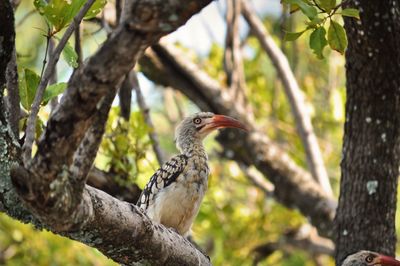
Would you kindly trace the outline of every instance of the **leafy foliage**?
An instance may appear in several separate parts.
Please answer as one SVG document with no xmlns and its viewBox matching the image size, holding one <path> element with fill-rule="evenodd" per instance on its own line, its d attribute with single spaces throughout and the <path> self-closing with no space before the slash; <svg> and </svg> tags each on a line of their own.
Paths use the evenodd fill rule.
<svg viewBox="0 0 400 266">
<path fill-rule="evenodd" d="M 338 23 L 334 21 L 331 21 L 328 32 L 328 42 L 331 48 L 343 54 L 348 44 L 345 31 L 342 26 Z"/>
<path fill-rule="evenodd" d="M 40 76 L 34 71 L 30 69 L 26 68 L 20 68 L 18 72 L 19 78 L 18 82 L 19 88 L 19 93 L 21 101 L 21 104 L 25 110 L 30 111 L 32 103 L 33 103 L 35 96 L 40 80 Z M 52 99 L 62 93 L 63 93 L 66 88 L 67 84 L 64 82 L 60 82 L 62 83 L 53 84 L 47 87 L 44 93 L 43 99 L 42 100 L 42 104 L 45 105 Z"/>
<path fill-rule="evenodd" d="M 75 68 L 79 67 L 78 66 L 78 56 L 76 52 L 69 42 L 67 42 L 62 52 L 63 57 L 67 64 L 72 67 Z"/>
<path fill-rule="evenodd" d="M 32 70 L 25 68 L 27 69 L 21 68 L 23 69 L 20 69 L 18 74 L 19 78 L 19 93 L 21 101 L 22 106 L 27 110 L 29 111 L 34 100 L 38 84 L 39 84 L 40 80 L 40 76 L 37 74 Z"/>
<path fill-rule="evenodd" d="M 311 49 L 312 49 L 319 59 L 323 59 L 323 53 L 322 53 L 324 48 L 327 44 L 328 43 L 326 39 L 326 31 L 324 27 L 318 27 L 311 33 L 310 38 L 310 42 L 309 44 Z"/>
<path fill-rule="evenodd" d="M 108 259 L 98 251 L 82 244 L 53 234 L 49 232 L 40 232 L 36 230 L 30 225 L 26 225 L 12 219 L 4 214 L 0 213 L 0 264 L 9 266 L 30 265 L 50 265 L 65 266 L 74 265 L 89 266 L 93 265 L 114 266 L 119 265 Z"/>
<path fill-rule="evenodd" d="M 137 180 L 138 174 L 146 172 L 143 168 L 149 168 L 153 163 L 147 155 L 151 148 L 151 143 L 148 134 L 150 130 L 144 121 L 141 112 L 135 112 L 131 113 L 130 121 L 128 122 L 118 117 L 119 113 L 119 109 L 113 107 L 109 115 L 109 120 L 106 126 L 106 131 L 102 142 L 97 160 L 98 165 L 114 175 L 117 181 L 122 185 L 128 185 Z M 156 167 L 150 167 L 150 172 Z"/>
<path fill-rule="evenodd" d="M 347 40 L 346 33 L 342 25 L 334 20 L 334 16 L 339 15 L 360 19 L 359 14 L 359 10 L 352 8 L 347 8 L 339 11 L 342 6 L 342 3 L 336 5 L 336 0 L 283 0 L 282 2 L 290 5 L 290 10 L 294 12 L 300 10 L 308 19 L 307 26 L 304 30 L 297 32 L 286 32 L 285 39 L 287 41 L 293 41 L 297 39 L 307 31 L 312 31 L 309 41 L 309 45 L 319 59 L 324 59 L 323 53 L 324 47 L 329 43 L 330 48 L 337 51 L 342 55 L 347 47 Z M 327 40 L 326 39 L 326 22 L 329 21 L 329 26 Z"/>
<path fill-rule="evenodd" d="M 55 29 L 56 33 L 60 31 L 68 25 L 77 14 L 86 1 L 84 0 L 51 0 L 48 2 L 44 0 L 35 0 L 34 4 L 36 8 L 46 19 Z M 106 0 L 97 0 L 88 12 L 85 18 L 91 18 L 95 16 L 100 12 L 107 2 Z"/>
<path fill-rule="evenodd" d="M 61 94 L 64 92 L 67 86 L 67 83 L 63 82 L 59 83 L 53 84 L 47 87 L 44 93 L 43 98 L 43 103 L 46 104 L 52 99 Z"/>
</svg>

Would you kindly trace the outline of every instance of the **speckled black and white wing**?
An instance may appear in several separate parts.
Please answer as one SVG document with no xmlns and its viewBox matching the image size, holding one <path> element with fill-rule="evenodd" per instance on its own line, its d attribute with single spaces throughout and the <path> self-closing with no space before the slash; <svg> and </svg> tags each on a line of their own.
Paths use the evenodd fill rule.
<svg viewBox="0 0 400 266">
<path fill-rule="evenodd" d="M 157 170 L 145 187 L 136 205 L 145 210 L 154 202 L 156 196 L 162 189 L 167 187 L 176 180 L 177 177 L 182 173 L 186 166 L 188 162 L 188 158 L 185 154 L 181 154 L 172 158 L 168 161 L 163 164 L 161 168 Z"/>
</svg>

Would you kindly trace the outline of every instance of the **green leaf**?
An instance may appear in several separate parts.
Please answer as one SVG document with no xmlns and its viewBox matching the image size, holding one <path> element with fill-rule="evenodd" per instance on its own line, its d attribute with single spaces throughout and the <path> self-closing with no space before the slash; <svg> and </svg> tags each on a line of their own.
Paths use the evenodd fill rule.
<svg viewBox="0 0 400 266">
<path fill-rule="evenodd" d="M 359 19 L 360 19 L 359 12 L 359 10 L 358 9 L 350 8 L 346 8 L 341 11 L 342 16 L 353 17 Z"/>
<path fill-rule="evenodd" d="M 50 0 L 47 4 L 45 0 L 35 0 L 34 2 L 35 6 L 42 15 L 44 15 L 47 20 L 50 24 L 54 26 L 55 30 L 58 32 L 71 22 L 85 2 L 85 0 Z"/>
<path fill-rule="evenodd" d="M 38 75 L 32 70 L 25 68 L 24 69 L 20 69 L 19 74 L 19 90 L 20 100 L 23 107 L 28 111 L 31 109 L 31 106 L 35 97 L 36 92 L 38 85 L 40 81 L 40 76 Z"/>
<path fill-rule="evenodd" d="M 324 58 L 323 54 L 323 50 L 324 48 L 327 44 L 326 35 L 326 31 L 324 27 L 319 27 L 312 32 L 310 36 L 310 40 L 309 43 L 310 47 L 320 60 Z"/>
<path fill-rule="evenodd" d="M 324 20 L 322 18 L 316 17 L 311 20 L 306 22 L 305 22 L 308 26 L 312 28 L 316 28 L 319 27 L 319 23 L 320 25 Z"/>
<path fill-rule="evenodd" d="M 291 4 L 290 7 L 290 11 L 289 9 L 290 13 L 291 14 L 292 14 L 300 10 L 299 6 L 294 4 Z"/>
<path fill-rule="evenodd" d="M 304 30 L 300 32 L 286 32 L 284 37 L 284 41 L 293 41 L 299 38 L 306 30 Z"/>
<path fill-rule="evenodd" d="M 328 31 L 328 41 L 329 45 L 332 49 L 337 51 L 342 54 L 343 54 L 345 50 L 347 47 L 348 43 L 345 31 L 342 25 L 332 20 L 331 21 Z"/>
<path fill-rule="evenodd" d="M 47 6 L 47 2 L 44 0 L 34 0 L 34 5 L 37 10 L 38 10 L 41 15 L 43 15 L 45 11 L 45 7 Z"/>
<path fill-rule="evenodd" d="M 47 87 L 44 93 L 43 98 L 43 103 L 45 104 L 55 97 L 62 93 L 63 93 L 67 86 L 67 83 L 63 82 L 59 83 L 53 84 Z"/>
<path fill-rule="evenodd" d="M 62 52 L 63 57 L 65 61 L 66 61 L 68 65 L 74 68 L 76 68 L 79 66 L 77 60 L 78 60 L 78 56 L 76 52 L 72 46 L 67 42 Z"/>
<path fill-rule="evenodd" d="M 89 19 L 94 17 L 99 13 L 100 13 L 106 4 L 107 2 L 107 0 L 96 0 L 89 10 L 88 11 L 84 18 L 85 19 Z"/>
<path fill-rule="evenodd" d="M 336 5 L 336 0 L 316 0 L 317 4 L 323 9 L 327 12 L 329 13 Z"/>
<path fill-rule="evenodd" d="M 47 4 L 46 0 L 35 0 L 34 4 L 36 8 L 46 19 L 50 24 L 54 26 L 55 31 L 58 32 L 67 26 L 73 19 L 78 13 L 85 3 L 85 0 L 50 0 Z M 101 11 L 107 2 L 107 0 L 96 0 L 89 10 L 84 18 L 87 19 L 94 17 Z"/>
<path fill-rule="evenodd" d="M 44 123 L 40 117 L 38 117 L 37 120 L 35 131 L 35 138 L 38 139 L 41 135 L 43 133 L 44 127 Z"/>
<path fill-rule="evenodd" d="M 304 14 L 311 20 L 317 16 L 318 14 L 318 12 L 316 8 L 315 7 L 308 4 L 301 0 L 284 0 L 284 2 L 293 5 L 297 5 Z"/>
</svg>

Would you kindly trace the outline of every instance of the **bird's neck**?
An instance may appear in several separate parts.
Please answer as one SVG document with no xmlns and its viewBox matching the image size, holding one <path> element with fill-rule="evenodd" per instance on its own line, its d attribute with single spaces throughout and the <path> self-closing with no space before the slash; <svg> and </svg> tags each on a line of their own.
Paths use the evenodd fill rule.
<svg viewBox="0 0 400 266">
<path fill-rule="evenodd" d="M 202 140 L 196 139 L 194 139 L 190 141 L 185 142 L 187 143 L 182 143 L 180 147 L 179 147 L 182 153 L 189 157 L 197 156 L 199 157 L 203 157 L 206 159 L 207 159 L 207 155 L 205 151 L 205 149 L 203 145 Z"/>
</svg>

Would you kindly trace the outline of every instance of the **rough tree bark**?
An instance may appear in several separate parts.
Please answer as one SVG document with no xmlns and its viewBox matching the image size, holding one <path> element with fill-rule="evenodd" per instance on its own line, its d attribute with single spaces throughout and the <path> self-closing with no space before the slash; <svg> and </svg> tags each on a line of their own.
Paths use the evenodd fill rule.
<svg viewBox="0 0 400 266">
<path fill-rule="evenodd" d="M 0 29 L 0 88 L 1 92 L 3 91 L 6 83 L 6 73 L 7 67 L 12 55 L 11 51 L 13 50 L 15 37 L 14 24 L 13 10 L 11 5 L 9 1 L 2 1 L 0 4 L 0 23 L 2 26 Z"/>
<path fill-rule="evenodd" d="M 400 114 L 400 25 L 399 16 L 400 10 L 399 1 L 360 1 L 352 0 L 348 5 L 359 9 L 361 20 L 345 19 L 345 26 L 348 34 L 349 44 L 346 54 L 347 88 L 346 117 L 343 150 L 343 158 L 341 164 L 342 171 L 339 204 L 335 220 L 336 230 L 336 260 L 338 266 L 346 255 L 362 249 L 374 250 L 394 256 L 396 239 L 395 232 L 395 219 L 397 187 L 399 172 Z"/>
<path fill-rule="evenodd" d="M 210 265 L 209 259 L 196 249 L 187 240 L 161 225 L 155 224 L 134 205 L 123 202 L 85 184 L 86 178 L 93 155 L 93 148 L 98 134 L 90 134 L 90 130 L 101 131 L 99 125 L 93 127 L 94 121 L 99 121 L 98 116 L 105 102 L 115 96 L 117 86 L 121 79 L 134 65 L 137 59 L 148 46 L 157 42 L 160 37 L 173 31 L 183 24 L 194 14 L 198 12 L 212 0 L 207 0 L 182 2 L 174 0 L 153 0 L 141 1 L 127 0 L 121 23 L 111 34 L 99 50 L 73 74 L 61 102 L 51 115 L 44 133 L 38 143 L 38 150 L 30 164 L 25 169 L 21 164 L 21 151 L 4 116 L 3 96 L 5 71 L 13 48 L 14 23 L 12 17 L 13 13 L 8 1 L 0 1 L 0 8 L 0 95 L 0 210 L 17 219 L 35 224 L 39 228 L 46 228 L 54 232 L 87 244 L 96 248 L 115 261 L 127 265 L 143 264 L 162 265 Z"/>
</svg>

